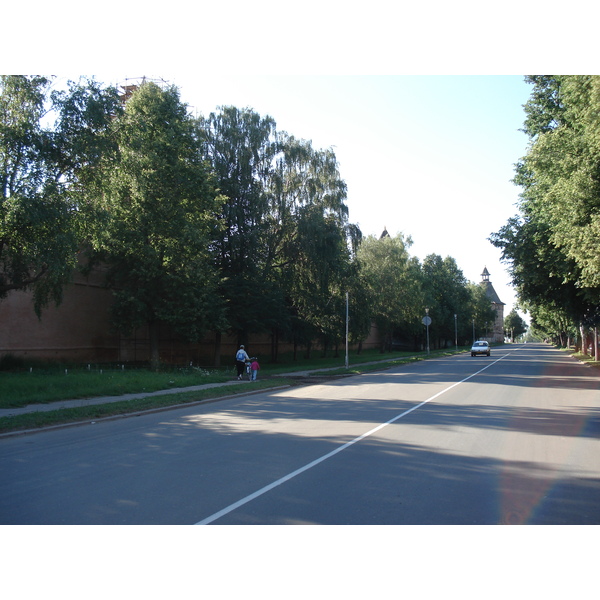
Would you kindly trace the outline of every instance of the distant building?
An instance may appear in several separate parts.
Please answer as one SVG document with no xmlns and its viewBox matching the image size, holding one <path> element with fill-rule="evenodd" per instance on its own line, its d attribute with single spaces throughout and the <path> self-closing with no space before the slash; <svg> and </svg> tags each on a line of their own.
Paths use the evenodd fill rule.
<svg viewBox="0 0 600 600">
<path fill-rule="evenodd" d="M 481 275 L 482 279 L 481 284 L 484 288 L 487 296 L 491 303 L 496 315 L 493 330 L 488 336 L 488 340 L 492 342 L 503 343 L 504 341 L 504 330 L 503 326 L 504 318 L 504 308 L 505 304 L 501 301 L 490 280 L 490 274 L 485 266 Z"/>
</svg>

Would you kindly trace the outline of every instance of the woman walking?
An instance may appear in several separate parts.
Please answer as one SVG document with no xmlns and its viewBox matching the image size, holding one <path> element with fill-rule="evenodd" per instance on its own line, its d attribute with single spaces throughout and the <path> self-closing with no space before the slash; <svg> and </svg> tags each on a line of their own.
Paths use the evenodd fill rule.
<svg viewBox="0 0 600 600">
<path fill-rule="evenodd" d="M 237 379 L 241 380 L 243 376 L 246 361 L 249 361 L 249 357 L 245 350 L 244 345 L 240 345 L 240 347 L 236 354 Z"/>
</svg>

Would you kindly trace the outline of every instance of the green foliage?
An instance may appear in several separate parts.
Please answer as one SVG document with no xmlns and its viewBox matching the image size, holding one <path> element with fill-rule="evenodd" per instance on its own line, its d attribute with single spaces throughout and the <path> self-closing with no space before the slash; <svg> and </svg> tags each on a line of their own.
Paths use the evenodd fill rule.
<svg viewBox="0 0 600 600">
<path fill-rule="evenodd" d="M 229 327 L 241 340 L 250 333 L 275 329 L 289 339 L 320 337 L 326 342 L 336 343 L 344 332 L 341 305 L 347 287 L 344 283 L 350 268 L 349 237 L 358 238 L 358 231 L 347 224 L 346 186 L 339 174 L 336 158 L 332 151 L 315 151 L 310 143 L 276 131 L 275 121 L 270 117 L 261 117 L 251 109 L 240 110 L 234 107 L 222 107 L 219 112 L 199 121 L 203 133 L 204 151 L 217 176 L 219 188 L 227 198 L 220 215 L 223 230 L 214 243 L 222 283 L 220 288 L 226 303 Z"/>
<path fill-rule="evenodd" d="M 65 195 L 52 148 L 50 132 L 42 127 L 41 122 L 46 113 L 45 99 L 50 80 L 43 77 L 1 76 L 0 84 L 0 300 L 11 290 L 33 290 L 35 309 L 37 313 L 52 300 L 60 302 L 62 295 L 62 285 L 68 281 L 76 260 L 77 242 L 74 232 L 73 209 Z"/>
<path fill-rule="evenodd" d="M 561 124 L 564 110 L 560 95 L 561 85 L 561 78 L 552 76 L 527 76 L 526 81 L 534 86 L 530 98 L 524 106 L 526 117 L 523 131 L 533 138 L 539 135 L 553 130 Z"/>
<path fill-rule="evenodd" d="M 89 176 L 93 174 L 96 166 L 105 154 L 115 149 L 114 140 L 111 135 L 112 120 L 123 112 L 117 90 L 111 87 L 106 87 L 92 79 L 82 81 L 69 83 L 69 90 L 56 90 L 51 93 L 52 104 L 57 115 L 56 121 L 52 134 L 52 152 L 63 179 L 69 180 L 69 193 L 81 192 L 81 187 Z"/>
<path fill-rule="evenodd" d="M 319 337 L 325 347 L 340 344 L 345 333 L 345 295 L 355 282 L 356 271 L 351 264 L 352 236 L 360 236 L 358 228 L 348 223 L 348 210 L 346 204 L 346 185 L 340 176 L 337 160 L 332 150 L 314 150 L 310 142 L 281 133 L 278 138 L 281 150 L 273 176 L 270 191 L 269 219 L 272 224 L 277 223 L 268 239 L 270 268 L 285 291 L 292 317 L 290 338 L 297 342 Z"/>
<path fill-rule="evenodd" d="M 234 107 L 222 107 L 219 112 L 210 114 L 208 118 L 199 120 L 204 157 L 209 161 L 216 176 L 217 184 L 225 199 L 220 208 L 218 218 L 222 226 L 212 241 L 219 276 L 221 280 L 220 292 L 225 302 L 228 327 L 242 339 L 249 333 L 264 331 L 279 324 L 285 326 L 285 312 L 283 296 L 264 267 L 268 250 L 266 240 L 268 233 L 268 193 L 273 160 L 279 148 L 275 136 L 275 121 L 269 117 L 262 117 L 250 109 L 241 110 Z"/>
<path fill-rule="evenodd" d="M 308 346 L 317 339 L 325 349 L 339 346 L 345 338 L 346 293 L 350 301 L 350 339 L 357 343 L 368 335 L 372 321 L 377 323 L 388 347 L 396 336 L 417 342 L 423 331 L 421 320 L 426 305 L 433 319 L 432 332 L 440 340 L 453 339 L 455 313 L 464 336 L 473 317 L 487 322 L 490 304 L 470 288 L 452 257 L 428 256 L 422 264 L 408 253 L 410 238 L 363 239 L 359 227 L 348 222 L 347 190 L 333 149 L 317 150 L 308 142 L 276 130 L 275 121 L 248 108 L 223 107 L 206 118 L 192 119 L 174 87 L 162 88 L 146 81 L 123 105 L 116 90 L 91 80 L 69 83 L 67 90 L 50 92 L 49 78 L 3 76 L 0 98 L 0 155 L 3 192 L 0 209 L 0 299 L 13 289 L 33 289 L 37 313 L 51 300 L 60 301 L 62 287 L 85 252 L 89 260 L 84 270 L 101 261 L 107 268 L 106 284 L 114 290 L 112 313 L 114 329 L 126 334 L 141 326 L 149 327 L 154 367 L 158 364 L 159 327 L 167 327 L 183 340 L 199 341 L 208 329 L 232 332 L 242 339 L 251 333 L 271 332 L 275 341 L 281 338 Z M 533 103 L 529 135 L 542 136 L 559 126 Z M 539 170 L 533 158 L 522 165 L 521 176 L 532 189 Z M 579 215 L 586 213 L 585 182 L 581 176 L 576 182 L 581 198 Z M 553 236 L 546 214 L 535 222 L 549 241 Z M 557 94 L 549 79 L 542 97 L 553 99 Z M 541 145 L 537 161 L 541 164 L 550 152 Z M 570 229 L 561 232 L 565 241 L 580 234 Z M 521 234 L 516 227 L 503 232 L 504 238 Z M 573 151 L 581 152 L 576 139 L 571 139 Z M 560 123 L 571 116 L 563 109 Z M 578 258 L 569 254 L 567 260 L 579 264 Z"/>
<path fill-rule="evenodd" d="M 217 178 L 220 191 L 226 199 L 221 208 L 219 217 L 223 224 L 223 229 L 214 242 L 218 264 L 224 276 L 229 277 L 254 270 L 264 257 L 265 216 L 268 210 L 268 200 L 267 195 L 273 159 L 279 147 L 275 139 L 275 121 L 270 117 L 262 117 L 250 109 L 240 109 L 230 106 L 221 108 L 219 112 L 210 114 L 208 118 L 199 120 L 199 127 L 202 133 L 204 156 L 208 159 Z"/>
<path fill-rule="evenodd" d="M 527 116 L 524 131 L 530 136 L 531 142 L 527 155 L 517 164 L 515 182 L 522 187 L 519 216 L 512 219 L 491 238 L 492 243 L 502 249 L 504 259 L 509 263 L 513 281 L 523 304 L 539 315 L 544 315 L 542 322 L 550 323 L 546 313 L 556 311 L 557 322 L 565 317 L 575 323 L 593 323 L 600 303 L 600 254 L 596 251 L 600 232 L 600 89 L 600 76 L 532 76 L 527 79 L 533 86 L 531 97 L 525 108 Z"/>
<path fill-rule="evenodd" d="M 49 92 L 51 80 L 45 77 L 3 76 L 0 80 L 0 178 L 2 189 L 0 200 L 0 299 L 12 289 L 32 290 L 37 315 L 50 301 L 61 302 L 63 285 L 69 281 L 76 263 L 81 239 L 82 218 L 81 187 L 87 172 L 93 172 L 105 149 L 107 132 L 118 101 L 115 90 L 102 88 L 95 82 L 69 83 L 69 90 Z"/>
<path fill-rule="evenodd" d="M 577 329 L 573 321 L 572 316 L 559 305 L 533 305 L 530 310 L 531 320 L 531 329 L 533 333 L 541 338 L 548 338 L 557 341 L 560 346 L 565 347 L 569 346 L 569 341 L 574 339 L 577 334 Z"/>
<path fill-rule="evenodd" d="M 476 332 L 475 336 L 476 340 L 481 334 L 477 332 L 481 332 L 492 329 L 496 314 L 491 305 L 489 298 L 487 297 L 485 288 L 478 284 L 471 283 L 467 285 L 470 295 L 469 312 L 474 323 Z M 470 319 L 468 322 L 473 323 Z"/>
<path fill-rule="evenodd" d="M 512 342 L 518 337 L 526 332 L 528 328 L 526 323 L 520 316 L 514 308 L 504 319 L 504 329 L 510 336 Z"/>
<path fill-rule="evenodd" d="M 96 211 L 90 238 L 97 257 L 109 264 L 108 283 L 114 290 L 113 321 L 118 331 L 127 332 L 145 323 L 150 327 L 153 365 L 158 364 L 157 327 L 160 322 L 169 324 L 179 335 L 191 341 L 198 341 L 208 328 L 220 322 L 220 304 L 216 295 L 217 278 L 211 266 L 210 243 L 218 229 L 217 216 L 221 201 L 215 190 L 214 183 L 200 154 L 195 126 L 175 88 L 163 89 L 152 83 L 145 83 L 133 95 L 122 114 L 114 119 L 113 130 L 116 152 L 105 155 L 89 193 L 89 199 Z"/>
<path fill-rule="evenodd" d="M 411 258 L 408 251 L 411 241 L 399 233 L 396 237 L 386 236 L 378 239 L 373 236 L 365 238 L 358 249 L 357 257 L 360 267 L 360 278 L 362 287 L 366 290 L 371 319 L 376 323 L 381 334 L 384 347 L 390 347 L 394 333 L 400 328 L 409 335 L 420 330 L 419 323 L 424 307 L 424 299 L 418 261 Z"/>
<path fill-rule="evenodd" d="M 484 328 L 486 324 L 494 319 L 494 313 L 487 298 L 481 297 L 478 287 L 469 287 L 466 279 L 453 258 L 448 256 L 443 260 L 441 256 L 432 254 L 424 259 L 421 269 L 421 273 L 425 306 L 429 308 L 429 315 L 432 319 L 430 330 L 431 336 L 443 340 L 455 340 L 455 332 L 460 339 L 470 339 L 472 321 L 475 317 L 479 327 Z M 455 331 L 455 322 L 454 315 L 456 315 L 456 323 L 458 331 Z"/>
</svg>

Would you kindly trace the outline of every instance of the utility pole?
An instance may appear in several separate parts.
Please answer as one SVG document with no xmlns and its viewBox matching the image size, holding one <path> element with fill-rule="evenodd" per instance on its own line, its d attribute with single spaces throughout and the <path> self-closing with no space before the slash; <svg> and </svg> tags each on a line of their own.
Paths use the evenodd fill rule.
<svg viewBox="0 0 600 600">
<path fill-rule="evenodd" d="M 345 368 L 348 369 L 349 367 L 349 342 L 348 338 L 349 334 L 349 295 L 346 291 L 346 345 L 345 364 Z"/>
<path fill-rule="evenodd" d="M 456 352 L 458 347 L 457 340 L 457 314 L 454 314 L 455 333 L 455 346 Z"/>
</svg>

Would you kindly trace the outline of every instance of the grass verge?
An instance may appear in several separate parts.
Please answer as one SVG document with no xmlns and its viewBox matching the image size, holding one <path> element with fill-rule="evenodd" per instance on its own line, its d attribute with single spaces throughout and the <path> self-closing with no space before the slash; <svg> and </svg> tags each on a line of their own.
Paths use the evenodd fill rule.
<svg viewBox="0 0 600 600">
<path fill-rule="evenodd" d="M 293 384 L 290 380 L 283 378 L 264 380 L 189 392 L 184 392 L 176 394 L 169 394 L 81 407 L 59 409 L 46 412 L 37 412 L 0 418 L 0 433 L 14 432 L 60 425 L 71 423 L 83 423 L 105 418 L 167 408 L 235 395 Z"/>
<path fill-rule="evenodd" d="M 46 403 L 55 401 L 106 396 L 113 396 L 131 393 L 150 392 L 180 387 L 186 387 L 211 383 L 221 383 L 231 380 L 232 371 L 216 371 L 210 372 L 198 369 L 183 369 L 173 372 L 154 372 L 146 369 L 114 370 L 101 369 L 92 370 L 71 368 L 62 370 L 37 370 L 17 373 L 7 372 L 0 373 L 0 408 L 16 408 L 36 403 Z"/>
<path fill-rule="evenodd" d="M 570 351 L 571 355 L 578 360 L 596 369 L 600 369 L 600 362 L 594 360 L 594 356 L 586 355 L 582 353 Z"/>
<path fill-rule="evenodd" d="M 298 380 L 281 377 L 263 378 L 257 381 L 174 394 L 159 395 L 74 408 L 63 408 L 50 411 L 42 411 L 5 417 L 0 417 L 0 433 L 15 432 L 74 423 L 85 423 L 104 418 L 166 408 L 246 393 L 250 391 L 262 390 L 285 385 L 298 385 Z M 374 354 L 370 356 L 360 355 L 363 361 L 378 361 L 374 364 L 357 364 L 314 374 L 319 378 L 352 375 L 381 370 L 404 364 L 456 354 L 456 350 L 437 350 L 427 354 L 394 353 L 390 355 Z M 288 365 L 275 369 L 266 368 L 261 374 L 273 374 L 284 372 L 293 375 L 293 371 L 328 368 L 322 361 L 312 361 L 292 366 Z M 204 383 L 219 383 L 231 381 L 231 373 L 213 375 L 212 381 L 205 378 L 188 383 L 186 385 L 196 385 Z M 99 385 L 91 396 L 109 395 L 106 387 Z M 157 375 L 147 371 L 139 374 L 144 385 L 148 385 L 146 375 L 152 376 Z M 73 399 L 84 397 L 63 393 L 57 400 Z M 155 391 L 150 389 L 136 389 L 135 384 L 128 392 Z M 50 379 L 64 376 L 55 374 L 44 376 Z M 3 407 L 16 407 L 13 403 L 8 404 L 0 402 Z M 167 387 L 173 387 L 174 382 L 172 376 Z M 312 380 L 310 376 L 302 380 L 308 383 Z M 182 382 L 180 378 L 177 382 L 177 387 L 182 387 Z M 339 363 L 339 359 L 332 359 L 334 366 Z M 19 376 L 27 378 L 27 373 Z M 461 348 L 458 353 L 465 351 Z"/>
<path fill-rule="evenodd" d="M 211 383 L 223 383 L 231 380 L 235 376 L 233 367 L 220 369 L 180 368 L 162 372 L 154 372 L 147 369 L 117 368 L 110 369 L 97 367 L 90 369 L 72 366 L 67 367 L 48 369 L 35 368 L 19 372 L 0 372 L 0 408 L 16 408 L 37 403 L 47 403 L 56 401 L 107 396 L 116 396 L 129 393 L 151 392 L 174 388 L 186 387 Z M 304 370 L 335 368 L 344 369 L 344 356 L 292 360 L 292 356 L 283 355 L 277 364 L 262 364 L 261 378 Z M 389 360 L 393 363 L 415 354 L 406 352 L 383 353 L 371 350 L 360 354 L 350 353 L 349 361 L 351 369 L 360 368 L 363 362 Z M 433 351 L 430 356 L 438 356 L 441 351 Z M 425 352 L 419 355 L 425 357 Z"/>
</svg>

